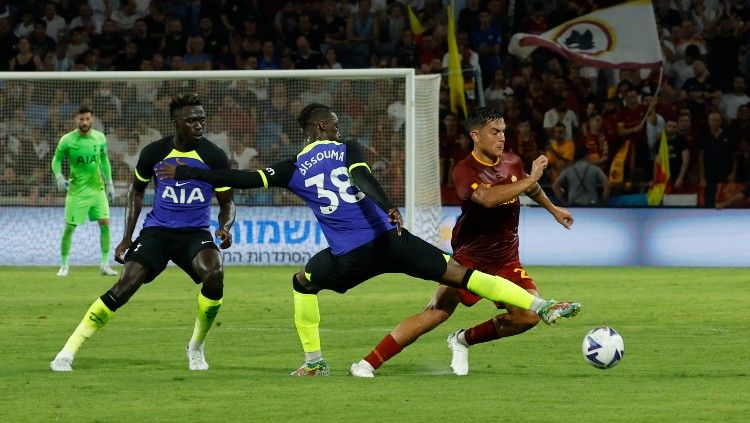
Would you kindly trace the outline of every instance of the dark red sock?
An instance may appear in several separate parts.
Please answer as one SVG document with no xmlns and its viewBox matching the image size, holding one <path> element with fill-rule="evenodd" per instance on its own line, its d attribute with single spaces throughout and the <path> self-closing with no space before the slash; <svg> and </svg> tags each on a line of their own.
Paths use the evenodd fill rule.
<svg viewBox="0 0 750 423">
<path fill-rule="evenodd" d="M 378 369 L 382 364 L 400 352 L 402 348 L 389 333 L 375 348 L 373 351 L 364 358 L 374 369 Z"/>
<path fill-rule="evenodd" d="M 498 334 L 492 319 L 491 319 L 465 331 L 464 336 L 467 344 L 470 345 L 492 341 L 500 338 L 499 334 Z"/>
</svg>

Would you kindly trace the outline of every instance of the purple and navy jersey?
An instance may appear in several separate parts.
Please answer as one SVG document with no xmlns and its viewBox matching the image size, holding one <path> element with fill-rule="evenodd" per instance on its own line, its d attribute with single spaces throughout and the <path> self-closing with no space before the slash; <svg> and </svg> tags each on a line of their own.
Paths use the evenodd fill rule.
<svg viewBox="0 0 750 423">
<path fill-rule="evenodd" d="M 359 166 L 367 166 L 362 157 L 361 151 L 356 144 L 331 141 L 316 141 L 306 146 L 295 158 L 279 162 L 268 168 L 259 171 L 266 187 L 271 186 L 285 187 L 301 198 L 314 213 L 334 255 L 342 255 L 373 240 L 393 227 L 385 211 L 372 199 L 368 197 L 354 186 L 350 179 L 350 171 Z"/>
<path fill-rule="evenodd" d="M 214 191 L 224 191 L 231 188 L 225 187 L 214 187 L 209 183 L 193 179 L 177 181 L 173 179 L 163 179 L 154 178 L 154 201 L 152 210 L 147 214 L 143 227 L 182 228 L 208 228 L 210 220 L 211 201 Z M 177 151 L 174 147 L 172 135 L 147 145 L 141 152 L 135 171 L 135 177 L 144 182 L 150 181 L 154 175 L 156 166 L 162 161 L 172 164 L 177 164 L 177 159 L 189 166 L 204 169 L 229 169 L 229 161 L 224 151 L 203 137 L 195 150 L 184 152 Z"/>
</svg>

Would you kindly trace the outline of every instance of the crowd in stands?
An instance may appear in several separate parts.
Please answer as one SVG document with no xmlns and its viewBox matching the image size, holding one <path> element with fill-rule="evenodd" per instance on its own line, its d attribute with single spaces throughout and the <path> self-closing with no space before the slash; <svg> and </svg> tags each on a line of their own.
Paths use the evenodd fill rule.
<svg viewBox="0 0 750 423">
<path fill-rule="evenodd" d="M 712 206 L 718 192 L 750 182 L 750 100 L 746 92 L 750 63 L 750 7 L 743 0 L 654 0 L 654 6 L 665 63 L 662 69 L 604 70 L 581 66 L 540 48 L 525 61 L 507 54 L 509 37 L 516 32 L 539 34 L 590 11 L 622 2 L 614 0 L 456 0 L 456 28 L 469 108 L 484 102 L 503 112 L 508 127 L 506 149 L 519 154 L 529 168 L 536 155 L 546 154 L 551 161 L 542 183 L 559 203 L 572 205 L 627 204 L 629 197 L 647 191 L 654 177 L 654 160 L 663 132 L 669 142 L 671 177 L 667 193 L 693 198 L 694 204 Z M 206 0 L 0 0 L 0 71 L 98 71 L 258 69 L 262 70 L 412 67 L 419 73 L 447 73 L 447 3 L 439 0 L 324 0 L 320 1 Z M 230 84 L 207 81 L 129 82 L 90 82 L 85 90 L 69 90 L 52 82 L 0 81 L 0 164 L 3 195 L 45 196 L 52 191 L 49 164 L 58 136 L 73 129 L 70 117 L 78 104 L 89 101 L 110 141 L 115 179 L 126 182 L 142 145 L 170 132 L 165 110 L 170 94 L 189 87 L 205 94 L 209 119 L 216 114 L 226 126 L 218 138 L 236 167 L 252 168 L 298 148 L 292 117 L 301 105 L 312 100 L 326 102 L 351 119 L 341 135 L 362 140 L 385 176 L 403 173 L 403 123 L 397 115 L 398 87 L 308 82 L 235 81 Z M 463 112 L 450 110 L 447 78 L 443 78 L 440 99 L 440 172 L 445 204 L 456 204 L 450 176 L 452 167 L 470 152 L 473 144 L 462 127 Z M 425 30 L 417 35 L 410 26 L 408 4 Z M 54 107 L 45 109 L 41 97 L 54 95 Z M 394 181 L 391 189 L 397 198 L 403 198 L 402 188 Z M 259 204 L 271 204 L 277 200 L 260 198 Z M 664 78 L 655 97 L 661 73 Z"/>
</svg>

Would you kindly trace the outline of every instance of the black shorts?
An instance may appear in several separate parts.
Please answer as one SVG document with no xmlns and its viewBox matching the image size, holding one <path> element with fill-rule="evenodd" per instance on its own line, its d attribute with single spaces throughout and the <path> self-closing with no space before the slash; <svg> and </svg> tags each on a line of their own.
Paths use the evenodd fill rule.
<svg viewBox="0 0 750 423">
<path fill-rule="evenodd" d="M 447 264 L 443 251 L 403 229 L 400 237 L 394 228 L 368 243 L 340 256 L 334 256 L 329 247 L 314 255 L 306 265 L 305 270 L 311 283 L 312 292 L 327 289 L 342 293 L 375 276 L 386 273 L 400 273 L 427 280 L 437 280 L 446 272 Z"/>
<path fill-rule="evenodd" d="M 146 283 L 150 282 L 164 270 L 170 259 L 183 270 L 197 283 L 202 282 L 193 269 L 192 261 L 199 251 L 208 248 L 218 249 L 209 230 L 197 228 L 183 229 L 175 229 L 155 227 L 149 227 L 142 230 L 125 255 L 125 262 L 134 261 L 150 270 Z"/>
</svg>

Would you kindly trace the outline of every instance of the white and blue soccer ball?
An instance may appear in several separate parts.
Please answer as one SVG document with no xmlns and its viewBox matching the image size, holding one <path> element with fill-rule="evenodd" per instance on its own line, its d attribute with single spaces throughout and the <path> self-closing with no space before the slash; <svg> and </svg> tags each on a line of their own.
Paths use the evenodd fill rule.
<svg viewBox="0 0 750 423">
<path fill-rule="evenodd" d="M 588 363 L 597 368 L 606 369 L 613 367 L 621 360 L 624 354 L 624 342 L 622 337 L 615 329 L 608 327 L 598 327 L 588 332 L 583 340 L 582 347 L 582 352 L 584 357 Z"/>
</svg>

